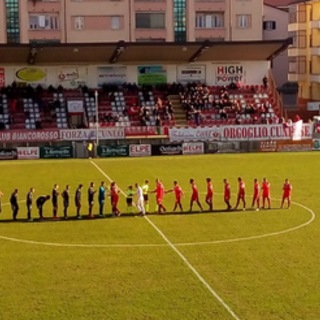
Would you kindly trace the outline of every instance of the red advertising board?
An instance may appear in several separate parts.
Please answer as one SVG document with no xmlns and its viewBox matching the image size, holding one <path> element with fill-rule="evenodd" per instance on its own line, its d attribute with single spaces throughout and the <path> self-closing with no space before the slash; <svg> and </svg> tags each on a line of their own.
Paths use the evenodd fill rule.
<svg viewBox="0 0 320 320">
<path fill-rule="evenodd" d="M 150 144 L 137 144 L 133 145 L 130 145 L 129 148 L 129 156 L 132 157 L 142 157 L 151 156 L 152 152 L 152 149 Z"/>
<path fill-rule="evenodd" d="M 6 87 L 5 86 L 5 70 L 4 68 L 0 68 L 0 88 Z"/>
<path fill-rule="evenodd" d="M 18 155 L 18 159 L 24 160 L 35 159 L 39 159 L 40 157 L 40 152 L 39 147 L 21 147 L 17 148 Z"/>
<path fill-rule="evenodd" d="M 53 130 L 14 130 L 0 131 L 0 142 L 44 142 L 55 141 L 59 140 L 60 136 L 59 134 L 59 130 L 55 129 L 51 129 Z"/>
<path fill-rule="evenodd" d="M 204 152 L 204 143 L 200 142 L 195 142 L 197 143 L 183 143 L 183 147 L 182 145 L 183 150 L 183 154 L 186 155 L 203 154 Z"/>
</svg>

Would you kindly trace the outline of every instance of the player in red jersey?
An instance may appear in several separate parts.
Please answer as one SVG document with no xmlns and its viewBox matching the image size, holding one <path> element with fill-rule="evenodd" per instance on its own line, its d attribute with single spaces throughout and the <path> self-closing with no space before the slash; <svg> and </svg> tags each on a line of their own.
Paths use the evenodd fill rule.
<svg viewBox="0 0 320 320">
<path fill-rule="evenodd" d="M 190 179 L 190 183 L 192 188 L 192 193 L 190 203 L 190 213 L 192 210 L 193 204 L 195 201 L 198 205 L 201 211 L 203 211 L 203 209 L 200 203 L 199 199 L 199 195 L 197 187 L 194 181 L 194 179 Z"/>
<path fill-rule="evenodd" d="M 150 193 L 156 193 L 156 201 L 158 208 L 158 212 L 160 215 L 163 211 L 164 214 L 166 212 L 166 208 L 164 207 L 162 203 L 163 201 L 165 192 L 164 187 L 160 179 L 156 179 L 156 189 L 152 192 Z"/>
<path fill-rule="evenodd" d="M 213 210 L 213 186 L 210 178 L 208 178 L 206 179 L 207 183 L 207 188 L 206 203 L 208 204 L 210 212 L 211 211 Z"/>
<path fill-rule="evenodd" d="M 263 210 L 265 207 L 265 203 L 266 199 L 268 203 L 268 209 L 271 209 L 271 205 L 270 188 L 270 184 L 265 177 L 264 179 L 263 177 L 262 188 L 262 206 Z"/>
<path fill-rule="evenodd" d="M 246 208 L 245 195 L 245 184 L 243 180 L 239 176 L 238 181 L 239 185 L 237 201 L 235 208 L 236 209 L 237 209 L 240 203 L 240 199 L 241 200 L 243 204 L 243 208 L 244 212 Z"/>
<path fill-rule="evenodd" d="M 179 185 L 177 181 L 174 181 L 174 188 L 171 190 L 166 191 L 166 193 L 174 192 L 175 194 L 175 205 L 173 211 L 174 213 L 179 205 L 181 212 L 183 212 L 183 208 L 181 202 L 182 196 L 183 198 L 184 193 L 182 189 Z"/>
<path fill-rule="evenodd" d="M 291 199 L 292 185 L 290 184 L 288 179 L 285 179 L 285 182 L 283 186 L 283 195 L 282 199 L 281 208 L 282 210 L 285 200 L 287 200 L 288 204 L 288 209 L 290 209 L 291 203 Z"/>
<path fill-rule="evenodd" d="M 110 191 L 112 207 L 112 216 L 121 216 L 121 213 L 117 206 L 118 204 L 120 191 L 116 183 L 117 182 L 112 182 L 111 185 Z"/>
<path fill-rule="evenodd" d="M 260 205 L 260 186 L 258 182 L 258 179 L 254 179 L 254 189 L 253 196 L 252 207 L 253 209 L 256 203 L 257 205 L 257 209 L 255 210 L 259 211 Z"/>
<path fill-rule="evenodd" d="M 227 205 L 227 210 L 230 210 L 232 207 L 230 203 L 231 193 L 231 188 L 229 183 L 228 183 L 227 179 L 225 179 L 223 180 L 224 184 L 224 201 Z"/>
</svg>

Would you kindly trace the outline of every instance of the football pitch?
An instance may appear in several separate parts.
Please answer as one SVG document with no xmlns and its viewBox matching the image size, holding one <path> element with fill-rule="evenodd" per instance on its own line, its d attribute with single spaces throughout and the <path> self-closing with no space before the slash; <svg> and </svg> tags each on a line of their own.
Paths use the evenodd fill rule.
<svg viewBox="0 0 320 320">
<path fill-rule="evenodd" d="M 320 279 L 319 274 L 320 256 L 318 173 L 320 153 L 296 153 L 243 154 L 80 160 L 48 160 L 0 162 L 0 188 L 4 194 L 0 219 L 0 320 L 40 320 L 65 319 L 69 320 L 154 319 L 168 320 L 193 319 L 227 320 L 238 319 L 258 320 L 263 319 L 320 320 Z M 82 216 L 88 215 L 86 192 L 92 180 L 98 189 L 101 181 L 115 181 L 124 193 L 129 185 L 149 179 L 151 191 L 155 188 L 155 179 L 160 177 L 166 190 L 172 189 L 174 180 L 178 180 L 185 193 L 183 201 L 184 210 L 188 211 L 191 191 L 189 179 L 194 178 L 200 192 L 202 205 L 205 209 L 206 177 L 211 177 L 214 185 L 214 212 L 192 213 L 158 215 L 153 213 L 144 218 L 126 214 L 125 196 L 119 197 L 122 217 L 51 221 L 52 213 L 51 201 L 44 205 L 45 221 L 26 222 L 26 206 L 24 201 L 30 186 L 35 188 L 34 198 L 51 193 L 54 184 L 59 183 L 61 193 L 67 183 L 71 186 L 70 216 L 75 216 L 74 193 L 80 183 L 84 185 L 82 196 Z M 223 211 L 226 206 L 223 201 L 223 179 L 227 178 L 231 186 L 231 204 L 235 206 L 238 176 L 246 182 L 247 207 L 251 206 L 253 186 L 253 179 L 267 177 L 271 184 L 272 210 Z M 279 210 L 284 178 L 288 178 L 293 185 L 292 208 Z M 13 222 L 9 199 L 15 187 L 19 189 L 19 222 Z M 164 204 L 168 211 L 172 211 L 175 196 L 171 193 L 165 195 Z M 155 211 L 155 196 L 150 194 L 150 211 Z M 98 214 L 97 194 L 95 196 L 94 215 Z M 107 199 L 105 212 L 110 214 L 111 206 Z M 63 216 L 61 199 L 59 199 L 59 217 Z M 34 207 L 32 216 L 38 218 L 37 211 Z"/>
</svg>

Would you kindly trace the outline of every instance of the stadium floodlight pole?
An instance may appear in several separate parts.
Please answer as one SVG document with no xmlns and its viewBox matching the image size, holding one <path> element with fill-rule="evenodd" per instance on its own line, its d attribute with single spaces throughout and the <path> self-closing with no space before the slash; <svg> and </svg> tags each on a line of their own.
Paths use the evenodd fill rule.
<svg viewBox="0 0 320 320">
<path fill-rule="evenodd" d="M 95 102 L 96 116 L 96 120 L 95 118 L 96 122 L 96 146 L 98 149 L 99 137 L 99 123 L 98 106 L 98 92 L 96 89 L 95 94 Z"/>
</svg>

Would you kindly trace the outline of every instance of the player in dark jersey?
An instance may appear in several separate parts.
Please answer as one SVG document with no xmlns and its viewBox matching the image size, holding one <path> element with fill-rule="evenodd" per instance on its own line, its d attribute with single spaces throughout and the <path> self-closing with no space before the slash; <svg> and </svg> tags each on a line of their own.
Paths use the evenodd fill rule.
<svg viewBox="0 0 320 320">
<path fill-rule="evenodd" d="M 82 219 L 81 214 L 80 216 L 81 202 L 81 191 L 83 187 L 82 183 L 81 185 L 80 183 L 76 191 L 75 196 L 75 205 L 77 209 L 77 219 Z"/>
<path fill-rule="evenodd" d="M 58 211 L 58 197 L 59 193 L 58 191 L 59 187 L 56 183 L 52 191 L 52 197 L 53 213 L 53 217 L 54 219 L 58 219 L 57 213 Z"/>
<path fill-rule="evenodd" d="M 13 220 L 17 220 L 18 210 L 19 212 L 18 197 L 18 189 L 15 189 L 13 193 L 11 194 L 10 201 L 11 206 L 13 214 Z"/>
<path fill-rule="evenodd" d="M 30 189 L 27 195 L 26 199 L 27 213 L 28 221 L 31 222 L 33 221 L 33 218 L 32 220 L 31 215 L 33 200 L 33 194 L 35 191 L 35 189 L 34 188 L 30 188 Z"/>
<path fill-rule="evenodd" d="M 46 201 L 50 199 L 50 195 L 46 195 L 48 196 L 41 196 L 37 198 L 36 203 L 37 209 L 38 207 L 39 215 L 40 219 L 43 219 L 43 206 Z"/>
<path fill-rule="evenodd" d="M 66 187 L 62 194 L 63 202 L 64 211 L 63 209 L 64 217 L 66 219 L 68 218 L 67 213 L 68 208 L 70 203 L 70 186 L 68 185 L 66 185 Z"/>
<path fill-rule="evenodd" d="M 93 213 L 92 215 L 92 211 L 94 203 L 94 195 L 96 192 L 97 191 L 93 189 L 94 187 L 94 182 L 92 182 L 91 181 L 90 186 L 88 189 L 88 197 L 89 213 L 89 218 L 94 218 Z"/>
</svg>

